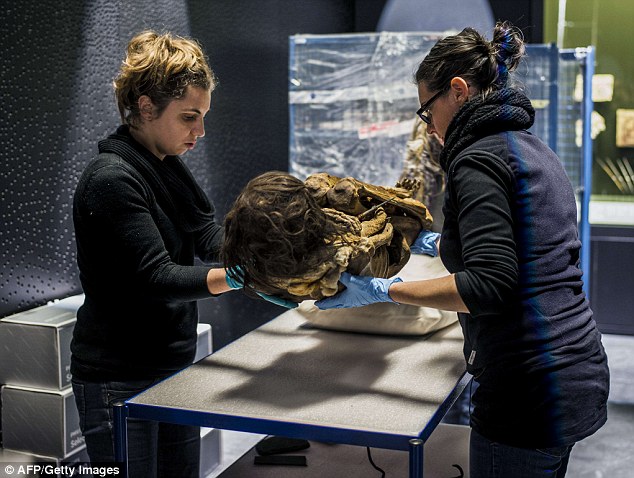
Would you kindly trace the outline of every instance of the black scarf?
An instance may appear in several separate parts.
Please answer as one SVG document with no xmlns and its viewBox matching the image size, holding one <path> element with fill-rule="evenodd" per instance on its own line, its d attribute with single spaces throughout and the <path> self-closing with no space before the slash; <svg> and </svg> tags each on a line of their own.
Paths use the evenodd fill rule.
<svg viewBox="0 0 634 478">
<path fill-rule="evenodd" d="M 465 103 L 459 110 L 449 125 L 446 133 L 444 147 L 440 156 L 440 164 L 446 172 L 454 158 L 468 146 L 483 137 L 505 131 L 525 130 L 531 127 L 534 121 L 535 111 L 529 99 L 521 92 L 510 89 L 503 89 L 491 93 L 485 98 L 477 97 Z"/>
<path fill-rule="evenodd" d="M 130 135 L 128 126 L 123 125 L 118 128 L 116 132 L 98 143 L 99 153 L 112 153 L 118 155 L 140 173 L 150 186 L 156 197 L 158 203 L 172 221 L 182 230 L 189 233 L 199 230 L 214 220 L 215 209 L 179 156 L 166 156 L 162 161 L 140 144 Z"/>
</svg>

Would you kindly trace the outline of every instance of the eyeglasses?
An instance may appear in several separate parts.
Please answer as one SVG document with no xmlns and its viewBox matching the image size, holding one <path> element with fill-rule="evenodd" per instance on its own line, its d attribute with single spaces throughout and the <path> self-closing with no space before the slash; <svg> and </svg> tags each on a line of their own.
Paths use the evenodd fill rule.
<svg viewBox="0 0 634 478">
<path fill-rule="evenodd" d="M 426 113 L 430 108 L 435 100 L 441 96 L 446 90 L 440 90 L 434 95 L 424 104 L 418 109 L 416 113 L 420 118 L 424 122 L 427 124 L 431 124 L 431 120 L 430 116 Z"/>
</svg>

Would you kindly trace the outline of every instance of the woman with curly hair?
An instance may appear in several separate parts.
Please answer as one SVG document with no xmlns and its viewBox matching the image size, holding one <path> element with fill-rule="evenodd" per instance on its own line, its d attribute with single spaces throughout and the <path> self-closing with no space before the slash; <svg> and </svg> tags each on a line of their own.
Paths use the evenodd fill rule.
<svg viewBox="0 0 634 478">
<path fill-rule="evenodd" d="M 128 399 L 193 362 L 197 342 L 197 301 L 241 286 L 234 281 L 228 286 L 225 269 L 194 265 L 195 256 L 205 262 L 218 262 L 223 238 L 223 227 L 215 222 L 214 208 L 180 157 L 193 148 L 205 133 L 204 118 L 210 108 L 210 96 L 217 82 L 199 43 L 170 34 L 145 31 L 132 38 L 128 45 L 126 57 L 114 82 L 114 89 L 122 124 L 116 131 L 98 144 L 99 153 L 82 174 L 74 196 L 74 220 L 80 277 L 86 300 L 78 311 L 72 344 L 72 383 L 88 453 L 92 462 L 114 462 L 112 416 L 111 407 L 114 402 Z M 128 420 L 130 477 L 199 477 L 199 428 L 155 422 Z"/>
<path fill-rule="evenodd" d="M 398 280 L 342 275 L 345 291 L 317 302 L 319 308 L 350 307 L 377 302 L 397 302 L 457 311 L 465 338 L 464 349 L 466 365 L 478 386 L 474 394 L 471 418 L 470 477 L 564 477 L 573 444 L 597 431 L 606 422 L 609 376 L 606 356 L 582 285 L 574 192 L 559 159 L 544 143 L 527 131 L 534 122 L 534 110 L 528 97 L 508 85 L 509 72 L 516 68 L 525 51 L 521 32 L 508 23 L 497 23 L 491 42 L 470 27 L 438 41 L 421 63 L 415 75 L 420 103 L 418 114 L 430 133 L 435 133 L 445 142 L 439 161 L 447 177 L 443 211 L 445 217 L 440 240 L 440 256 L 450 274 L 438 279 L 402 282 Z"/>
</svg>

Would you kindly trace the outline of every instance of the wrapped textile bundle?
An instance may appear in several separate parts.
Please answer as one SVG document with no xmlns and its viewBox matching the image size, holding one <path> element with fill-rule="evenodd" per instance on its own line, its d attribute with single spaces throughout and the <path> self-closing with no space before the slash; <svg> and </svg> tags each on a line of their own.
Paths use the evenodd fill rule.
<svg viewBox="0 0 634 478">
<path fill-rule="evenodd" d="M 424 204 L 412 198 L 412 193 L 420 184 L 404 181 L 402 185 L 391 188 L 372 185 L 350 177 L 342 178 L 323 173 L 313 174 L 303 181 L 285 172 L 267 172 L 251 180 L 240 194 L 225 220 L 225 238 L 223 252 L 225 267 L 230 271 L 241 270 L 245 290 L 273 295 L 298 302 L 308 299 L 319 299 L 333 295 L 339 290 L 338 281 L 342 272 L 379 277 L 389 277 L 397 274 L 410 259 L 409 247 L 422 229 L 431 229 L 433 219 Z"/>
</svg>

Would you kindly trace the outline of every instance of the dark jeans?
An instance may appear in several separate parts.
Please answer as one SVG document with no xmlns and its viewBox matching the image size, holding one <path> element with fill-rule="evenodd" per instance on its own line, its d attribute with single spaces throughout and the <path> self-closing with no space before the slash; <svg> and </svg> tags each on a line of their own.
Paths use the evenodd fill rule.
<svg viewBox="0 0 634 478">
<path fill-rule="evenodd" d="M 472 429 L 470 443 L 470 478 L 561 478 L 565 477 L 571 450 L 574 445 L 560 447 L 539 449 L 529 449 L 514 447 L 490 441 Z"/>
<path fill-rule="evenodd" d="M 128 465 L 130 478 L 179 477 L 199 478 L 200 441 L 200 427 L 187 426 L 133 419 L 128 419 Z M 79 413 L 81 429 L 86 441 L 87 449 L 91 462 L 96 463 L 114 462 L 114 449 L 112 405 L 116 402 L 128 399 L 146 389 L 159 380 L 152 380 L 97 383 L 80 381 L 73 379 L 72 385 Z"/>
</svg>

